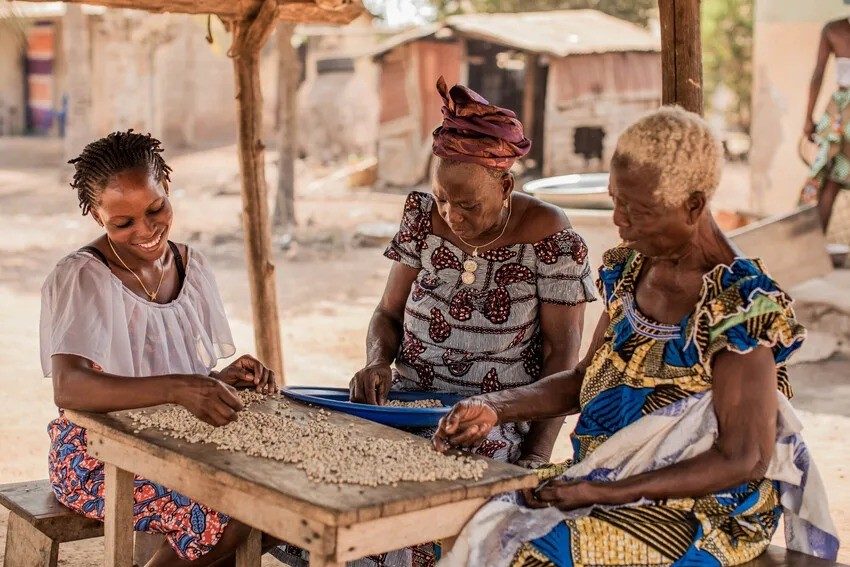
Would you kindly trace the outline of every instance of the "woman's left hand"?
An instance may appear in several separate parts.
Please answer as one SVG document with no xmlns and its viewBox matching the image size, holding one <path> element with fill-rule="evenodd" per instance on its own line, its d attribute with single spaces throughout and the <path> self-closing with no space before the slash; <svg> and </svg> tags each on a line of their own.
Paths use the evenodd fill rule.
<svg viewBox="0 0 850 567">
<path fill-rule="evenodd" d="M 523 495 L 528 506 L 533 508 L 556 507 L 565 511 L 577 509 L 600 503 L 599 490 L 604 489 L 604 485 L 583 481 L 551 480 L 537 492 L 533 489 L 523 489 Z"/>
<path fill-rule="evenodd" d="M 277 390 L 277 386 L 275 373 L 255 358 L 247 354 L 240 357 L 222 370 L 215 377 L 227 384 L 236 388 L 254 388 L 258 393 L 271 394 Z"/>
</svg>

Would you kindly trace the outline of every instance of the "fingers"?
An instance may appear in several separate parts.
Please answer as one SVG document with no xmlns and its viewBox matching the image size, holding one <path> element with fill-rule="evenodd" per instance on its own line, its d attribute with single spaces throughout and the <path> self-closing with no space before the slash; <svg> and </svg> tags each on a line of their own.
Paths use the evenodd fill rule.
<svg viewBox="0 0 850 567">
<path fill-rule="evenodd" d="M 490 428 L 481 424 L 472 423 L 472 424 L 461 426 L 455 435 L 450 435 L 448 439 L 452 445 L 464 447 L 476 445 L 480 441 L 485 438 Z"/>
<path fill-rule="evenodd" d="M 222 383 L 218 391 L 218 399 L 235 411 L 241 411 L 244 407 L 235 389 L 227 385 Z"/>
<path fill-rule="evenodd" d="M 349 386 L 349 393 L 350 401 L 353 402 L 362 403 L 359 390 L 359 382 L 358 375 L 355 375 L 351 380 Z"/>
<path fill-rule="evenodd" d="M 548 504 L 541 502 L 537 497 L 533 489 L 523 489 L 522 492 L 526 505 L 531 508 L 538 508 L 547 507 Z"/>
<path fill-rule="evenodd" d="M 366 403 L 373 405 L 377 405 L 377 395 L 376 389 L 377 385 L 375 379 L 375 374 L 371 372 L 367 375 L 365 382 L 364 391 Z"/>
<path fill-rule="evenodd" d="M 391 380 L 385 380 L 384 377 L 376 373 L 378 380 L 376 385 L 377 393 L 377 401 L 379 405 L 384 405 L 388 397 L 391 385 Z"/>
</svg>

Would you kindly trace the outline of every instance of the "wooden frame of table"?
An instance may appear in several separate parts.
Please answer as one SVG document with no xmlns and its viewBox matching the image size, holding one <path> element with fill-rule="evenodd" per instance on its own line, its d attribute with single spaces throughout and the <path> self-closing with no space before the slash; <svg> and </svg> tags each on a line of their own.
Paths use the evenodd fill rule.
<svg viewBox="0 0 850 567">
<path fill-rule="evenodd" d="M 373 487 L 313 483 L 294 465 L 234 452 L 219 451 L 209 444 L 194 444 L 166 437 L 161 431 L 147 430 L 136 433 L 127 411 L 101 414 L 67 410 L 67 418 L 87 430 L 89 454 L 105 463 L 105 566 L 112 567 L 132 566 L 133 534 L 132 508 L 134 474 L 161 484 L 255 528 L 246 543 L 237 551 L 237 566 L 260 566 L 260 531 L 310 551 L 310 566 L 335 566 L 362 557 L 440 539 L 450 543 L 473 514 L 493 495 L 537 485 L 537 477 L 531 471 L 491 460 L 482 479 L 474 480 L 440 481 Z M 410 434 L 343 414 L 331 413 L 329 422 L 345 425 L 358 435 L 393 439 L 410 438 L 421 444 L 429 441 Z M 318 410 L 289 401 L 287 411 L 305 416 Z M 270 398 L 251 409 L 274 412 L 283 401 Z"/>
</svg>

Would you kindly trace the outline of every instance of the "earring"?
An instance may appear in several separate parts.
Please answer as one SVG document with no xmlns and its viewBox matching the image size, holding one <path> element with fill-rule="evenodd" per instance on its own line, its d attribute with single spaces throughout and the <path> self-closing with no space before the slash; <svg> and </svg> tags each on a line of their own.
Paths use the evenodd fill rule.
<svg viewBox="0 0 850 567">
<path fill-rule="evenodd" d="M 509 205 L 509 203 L 508 199 L 505 199 L 503 202 L 503 208 L 507 209 Z"/>
</svg>

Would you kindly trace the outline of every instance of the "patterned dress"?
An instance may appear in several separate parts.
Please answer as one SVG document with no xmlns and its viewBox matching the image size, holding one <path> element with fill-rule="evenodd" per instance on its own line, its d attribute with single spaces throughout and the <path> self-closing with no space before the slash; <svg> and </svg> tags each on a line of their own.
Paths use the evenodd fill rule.
<svg viewBox="0 0 850 567">
<path fill-rule="evenodd" d="M 405 309 L 402 344 L 395 364 L 394 387 L 400 389 L 453 392 L 467 396 L 530 384 L 541 378 L 543 355 L 538 315 L 541 303 L 574 305 L 595 300 L 586 244 L 574 230 L 564 229 L 532 244 L 512 244 L 480 253 L 474 282 L 470 285 L 462 283 L 463 264 L 472 257 L 450 242 L 432 233 L 433 196 L 414 191 L 407 198 L 400 228 L 384 254 L 389 258 L 420 270 L 410 292 Z M 496 429 L 476 451 L 491 458 L 512 462 L 520 457 L 521 444 L 529 425 L 523 423 L 505 425 Z"/>
<path fill-rule="evenodd" d="M 172 374 L 209 374 L 218 359 L 231 356 L 235 350 L 221 299 L 210 267 L 201 252 L 189 249 L 185 272 L 177 268 L 184 276 L 178 297 L 166 305 L 150 302 L 128 291 L 96 252 L 78 251 L 61 260 L 46 280 L 42 290 L 41 333 L 41 355 L 44 376 L 51 375 L 51 357 L 56 354 L 73 354 L 90 360 L 96 370 L 127 377 Z M 229 517 L 149 480 L 135 477 L 134 507 L 134 530 L 164 534 L 177 554 L 184 559 L 194 560 L 213 549 L 220 539 L 229 521 Z M 86 430 L 69 421 L 60 409 L 58 418 L 50 422 L 49 476 L 54 493 L 62 504 L 87 517 L 104 520 L 104 464 L 88 454 Z"/>
<path fill-rule="evenodd" d="M 466 396 L 528 384 L 540 378 L 543 360 L 538 316 L 540 304 L 546 302 L 572 305 L 595 300 L 586 244 L 577 233 L 568 229 L 560 231 L 534 244 L 517 244 L 489 250 L 480 254 L 474 282 L 470 286 L 462 283 L 463 262 L 471 258 L 464 251 L 432 232 L 433 196 L 413 191 L 406 200 L 400 228 L 385 252 L 386 257 L 419 270 L 406 304 L 403 327 L 403 341 L 395 363 L 394 389 L 454 392 Z M 475 452 L 502 461 L 519 460 L 522 441 L 529 428 L 527 423 L 505 425 L 494 429 Z M 348 564 L 360 567 L 432 567 L 438 554 L 433 544 L 422 544 L 405 549 L 369 557 Z M 290 544 L 274 550 L 273 555 L 288 565 L 306 565 L 307 553 Z M 415 429 L 414 433 L 430 438 L 434 429 Z"/>
<path fill-rule="evenodd" d="M 730 266 L 720 265 L 705 275 L 701 296 L 693 312 L 676 325 L 660 324 L 645 317 L 635 308 L 635 284 L 646 258 L 624 247 L 606 252 L 598 283 L 611 320 L 603 343 L 590 364 L 581 391 L 581 415 L 571 439 L 576 462 L 580 462 L 616 432 L 643 417 L 712 387 L 712 358 L 724 349 L 745 354 L 760 345 L 771 347 L 777 367 L 779 390 L 788 397 L 792 396 L 785 365 L 790 354 L 800 346 L 806 332 L 795 320 L 790 298 L 777 287 L 758 260 L 738 258 Z M 641 505 L 593 510 L 588 515 L 564 521 L 545 536 L 522 545 L 512 564 L 525 567 L 613 565 L 682 566 L 743 564 L 763 552 L 776 529 L 781 510 L 776 483 L 765 479 L 696 499 L 669 499 Z"/>
</svg>

